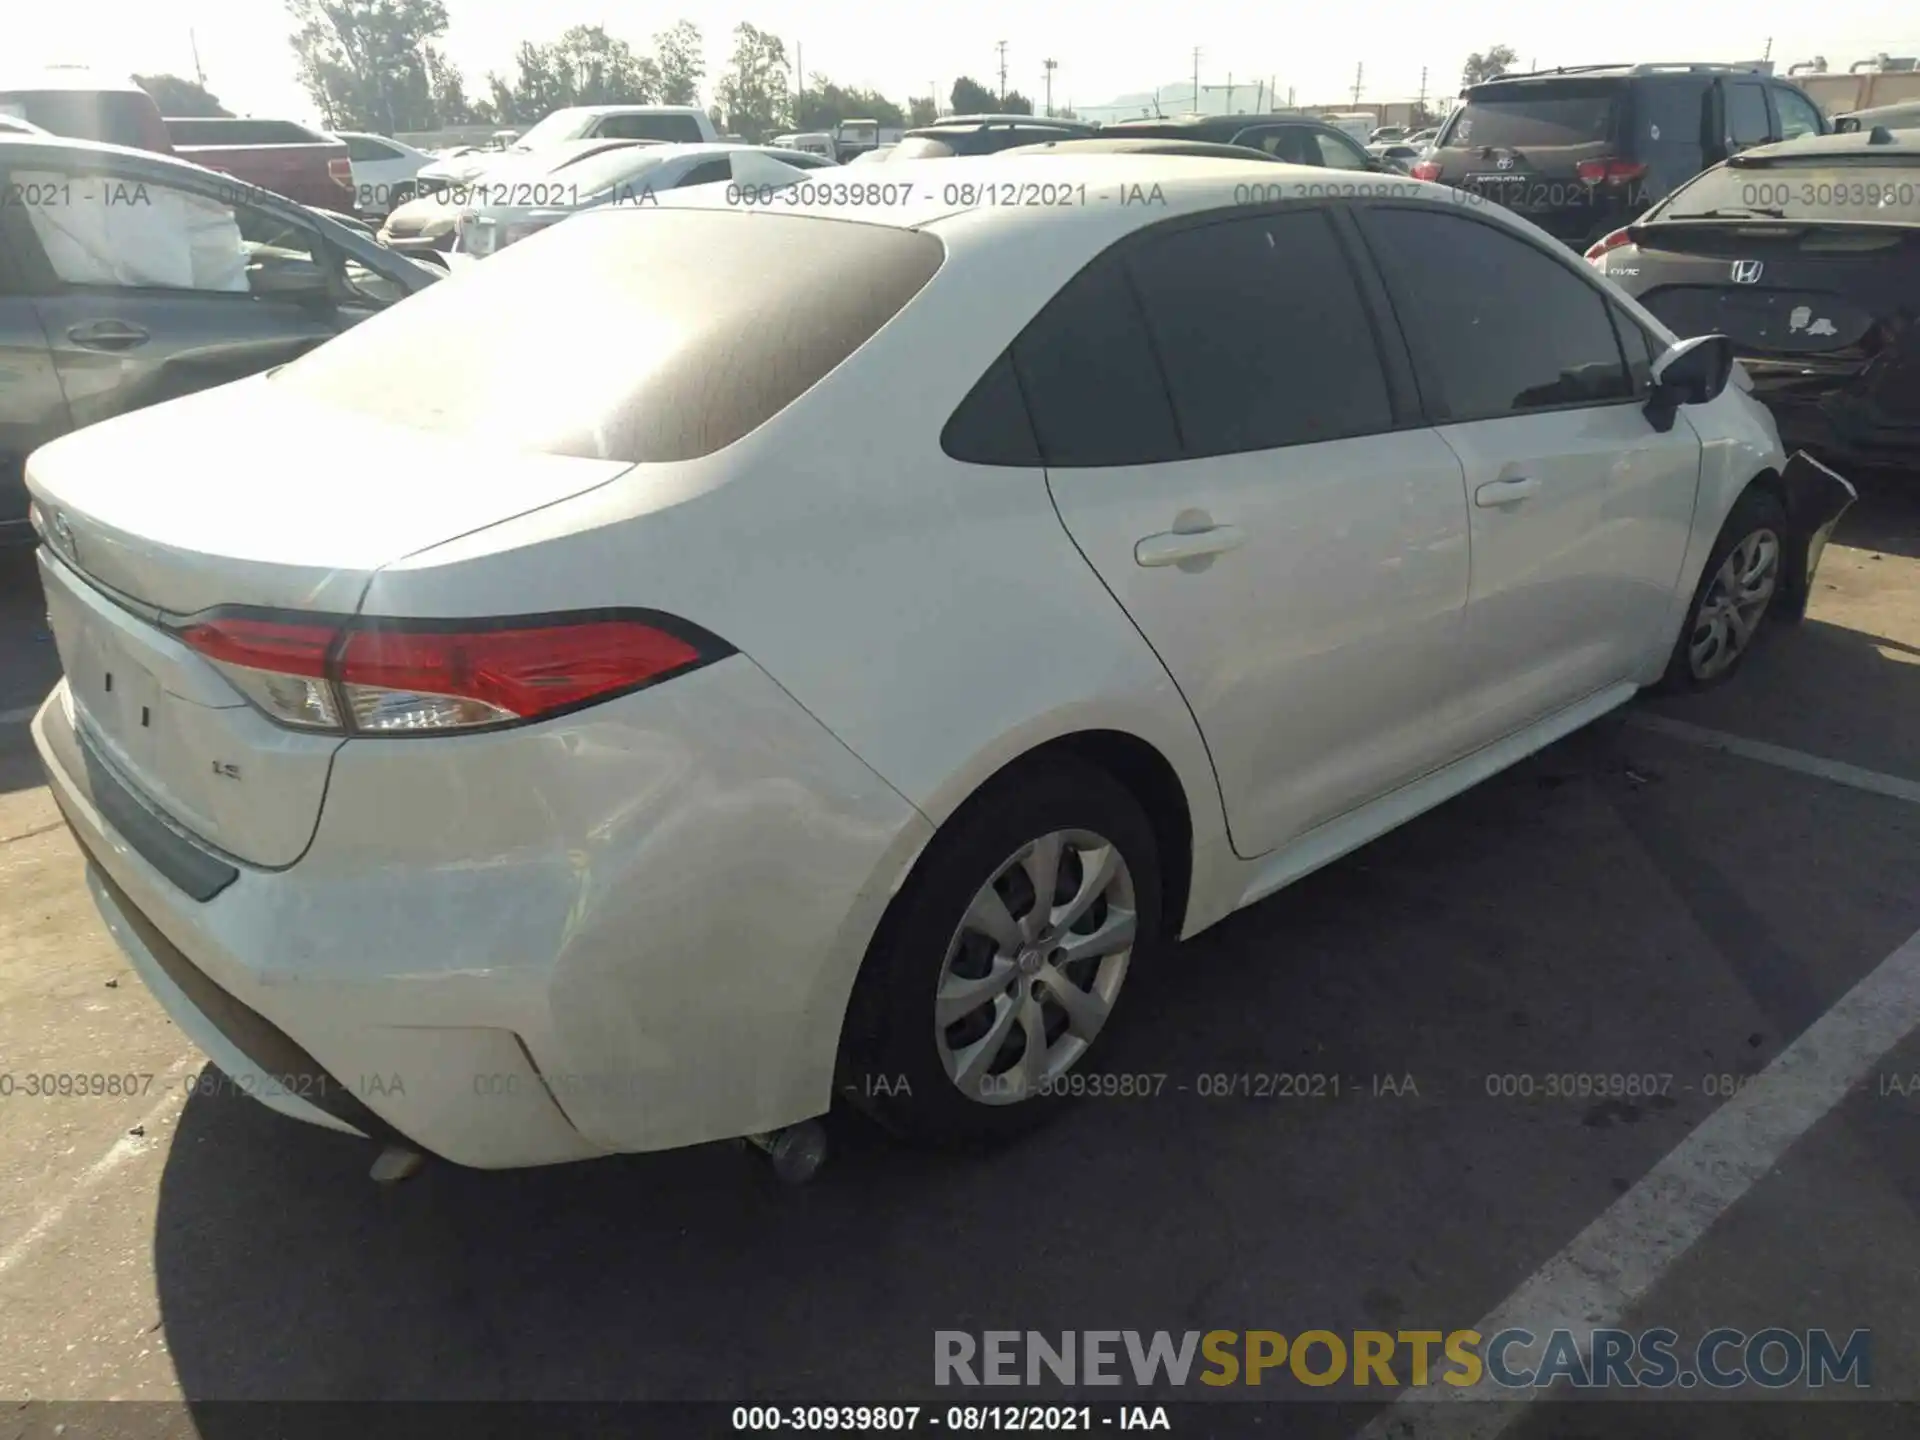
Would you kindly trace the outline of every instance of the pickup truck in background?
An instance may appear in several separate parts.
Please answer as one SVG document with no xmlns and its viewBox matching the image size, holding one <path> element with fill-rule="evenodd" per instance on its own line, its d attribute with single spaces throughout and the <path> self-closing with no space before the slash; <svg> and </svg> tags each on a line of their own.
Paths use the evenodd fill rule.
<svg viewBox="0 0 1920 1440">
<path fill-rule="evenodd" d="M 357 210 L 350 150 L 344 142 L 288 120 L 192 117 L 163 119 L 174 155 L 317 209 L 351 215 Z"/>
</svg>

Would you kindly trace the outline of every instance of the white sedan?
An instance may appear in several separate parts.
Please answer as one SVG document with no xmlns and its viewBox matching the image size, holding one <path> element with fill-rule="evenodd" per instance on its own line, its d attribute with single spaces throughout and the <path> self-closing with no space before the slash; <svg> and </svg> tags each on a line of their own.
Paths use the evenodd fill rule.
<svg viewBox="0 0 1920 1440">
<path fill-rule="evenodd" d="M 527 183 L 475 187 L 475 202 L 460 212 L 454 249 L 475 256 L 488 256 L 578 212 L 608 205 L 651 208 L 670 191 L 710 184 L 733 185 L 736 198 L 750 204 L 820 168 L 836 169 L 834 161 L 800 150 L 722 142 L 655 145 L 609 151 Z"/>
<path fill-rule="evenodd" d="M 1680 339 L 1561 246 L 1510 213 L 1409 181 L 1392 197 L 1328 199 L 1321 171 L 1229 160 L 1101 155 L 896 162 L 816 207 L 733 203 L 714 188 L 579 216 L 264 376 L 104 422 L 47 445 L 27 463 L 46 595 L 65 674 L 32 730 L 108 927 L 179 1026 L 246 1089 L 285 1114 L 480 1167 L 524 1166 L 778 1131 L 850 1097 L 900 1133 L 942 1142 L 996 1136 L 1039 1120 L 1127 1014 L 1129 979 L 1211 925 L 1622 704 L 1648 685 L 1707 685 L 1731 675 L 1764 617 L 1797 614 L 1846 484 L 1784 453 L 1718 337 Z"/>
</svg>

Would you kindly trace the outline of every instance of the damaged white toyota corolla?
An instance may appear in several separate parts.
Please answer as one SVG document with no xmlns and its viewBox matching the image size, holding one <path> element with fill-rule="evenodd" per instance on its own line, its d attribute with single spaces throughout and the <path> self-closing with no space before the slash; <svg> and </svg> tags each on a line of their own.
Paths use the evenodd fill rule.
<svg viewBox="0 0 1920 1440">
<path fill-rule="evenodd" d="M 908 163 L 771 208 L 716 195 L 569 220 L 268 375 L 100 424 L 36 452 L 28 466 L 46 593 L 66 675 L 33 727 L 108 926 L 163 1005 L 220 1067 L 281 1112 L 479 1167 L 523 1166 L 780 1131 L 851 1095 L 899 1132 L 940 1141 L 1026 1125 L 1120 1017 L 1129 977 L 1191 935 L 1657 684 L 1702 685 L 1730 674 L 1763 616 L 1795 616 L 1847 485 L 1784 454 L 1720 340 L 1676 337 L 1526 222 L 1409 181 L 1394 198 L 1328 200 L 1315 172 L 1211 158 L 1065 155 Z"/>
</svg>

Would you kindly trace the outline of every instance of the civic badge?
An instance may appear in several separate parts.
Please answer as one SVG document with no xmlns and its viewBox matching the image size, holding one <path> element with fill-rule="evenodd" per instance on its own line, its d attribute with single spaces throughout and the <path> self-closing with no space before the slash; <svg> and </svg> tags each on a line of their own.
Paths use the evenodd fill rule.
<svg viewBox="0 0 1920 1440">
<path fill-rule="evenodd" d="M 1760 280 L 1764 267 L 1762 262 L 1754 260 L 1737 260 L 1732 263 L 1731 278 L 1734 283 L 1743 284 L 1754 284 Z"/>
</svg>

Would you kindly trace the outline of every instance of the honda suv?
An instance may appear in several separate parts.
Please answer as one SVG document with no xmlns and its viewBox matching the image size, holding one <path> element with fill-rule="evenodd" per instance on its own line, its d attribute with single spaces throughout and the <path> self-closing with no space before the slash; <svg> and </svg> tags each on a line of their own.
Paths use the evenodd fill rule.
<svg viewBox="0 0 1920 1440">
<path fill-rule="evenodd" d="M 1502 77 L 1468 88 L 1438 135 L 1433 152 L 1410 168 L 1414 178 L 1446 183 L 1520 212 L 1549 233 L 1581 249 L 1635 218 L 1690 178 L 1748 147 L 1832 130 L 1818 106 L 1801 90 L 1757 68 L 1723 64 L 1650 64 L 1581 66 Z"/>
</svg>

